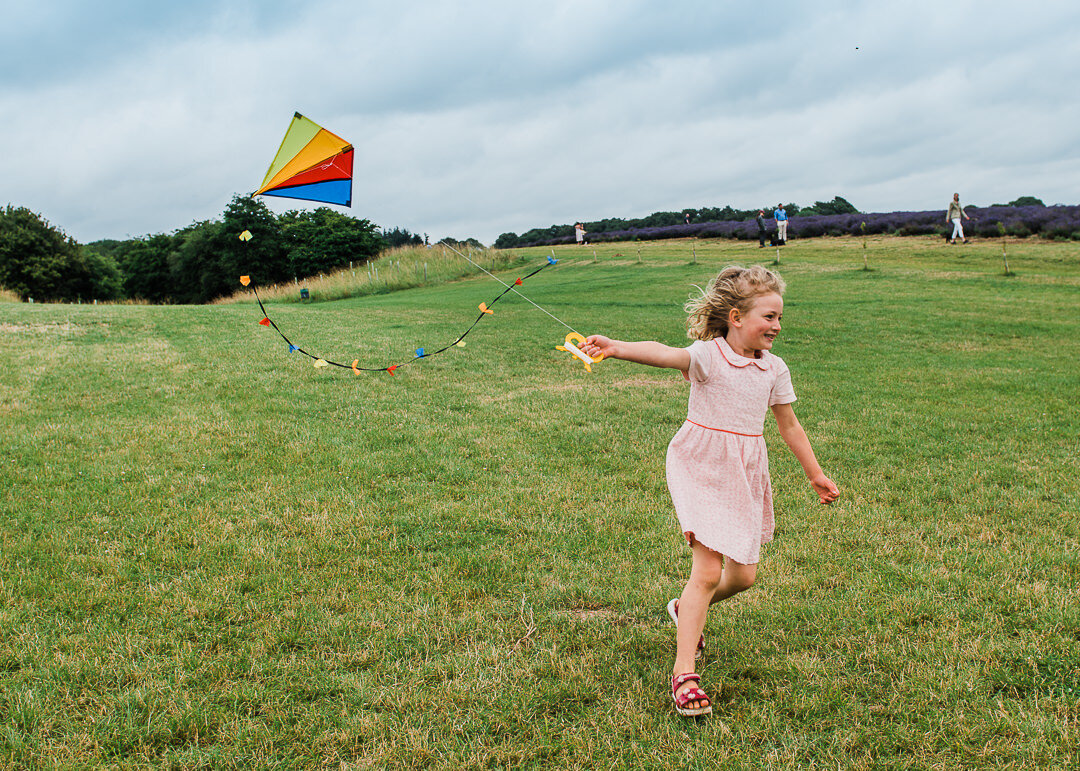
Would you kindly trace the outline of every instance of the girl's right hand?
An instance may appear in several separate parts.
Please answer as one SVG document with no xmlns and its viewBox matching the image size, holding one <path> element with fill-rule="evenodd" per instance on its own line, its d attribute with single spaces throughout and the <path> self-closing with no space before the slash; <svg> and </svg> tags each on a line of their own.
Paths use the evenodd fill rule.
<svg viewBox="0 0 1080 771">
<path fill-rule="evenodd" d="M 616 354 L 616 342 L 610 338 L 600 335 L 590 335 L 585 341 L 582 347 L 583 352 L 590 357 L 594 357 L 601 355 L 607 358 L 617 358 Z"/>
</svg>

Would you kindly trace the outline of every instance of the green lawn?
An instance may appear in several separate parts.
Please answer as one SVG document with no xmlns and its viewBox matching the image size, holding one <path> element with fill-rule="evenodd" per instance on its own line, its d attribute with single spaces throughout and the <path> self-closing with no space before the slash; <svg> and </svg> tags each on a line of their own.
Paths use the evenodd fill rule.
<svg viewBox="0 0 1080 771">
<path fill-rule="evenodd" d="M 782 251 L 779 269 L 788 282 L 783 333 L 774 350 L 792 367 L 800 418 L 842 498 L 822 508 L 771 424 L 767 429 L 779 527 L 753 589 L 710 614 L 703 686 L 717 699 L 713 716 L 694 723 L 676 716 L 667 690 L 675 638 L 663 604 L 679 592 L 690 565 L 663 482 L 664 448 L 685 417 L 687 389 L 678 373 L 607 360 L 588 373 L 557 346 L 568 330 L 516 296 L 506 295 L 461 347 L 389 374 L 315 368 L 266 327 L 254 302 L 198 307 L 0 304 L 0 760 L 10 767 L 679 768 L 1066 768 L 1080 765 L 1080 254 L 1076 244 L 1010 242 L 1006 278 L 999 241 L 949 247 L 936 239 L 870 239 L 864 272 L 862 239 L 795 241 Z M 556 248 L 560 263 L 526 282 L 521 291 L 579 332 L 687 345 L 681 303 L 725 264 L 774 260 L 754 243 L 677 241 Z M 325 358 L 380 367 L 451 342 L 503 287 L 479 278 L 335 302 L 271 304 L 270 315 L 296 343 Z M 499 273 L 507 281 L 542 263 L 549 249 L 515 250 L 525 267 Z"/>
</svg>

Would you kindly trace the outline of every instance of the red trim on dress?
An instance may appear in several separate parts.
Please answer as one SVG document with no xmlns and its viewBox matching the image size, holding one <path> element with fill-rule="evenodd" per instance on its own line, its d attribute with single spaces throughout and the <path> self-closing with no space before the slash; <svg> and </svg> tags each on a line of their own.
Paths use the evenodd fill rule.
<svg viewBox="0 0 1080 771">
<path fill-rule="evenodd" d="M 687 418 L 686 421 L 694 425 L 710 430 L 722 432 L 747 437 L 760 437 L 764 434 L 749 434 L 711 427 L 701 424 Z"/>
</svg>

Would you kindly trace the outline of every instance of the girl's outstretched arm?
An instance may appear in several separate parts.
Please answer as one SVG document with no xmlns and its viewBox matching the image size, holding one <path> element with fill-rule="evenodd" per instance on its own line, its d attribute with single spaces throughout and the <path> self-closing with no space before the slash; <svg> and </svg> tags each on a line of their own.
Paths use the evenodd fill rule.
<svg viewBox="0 0 1080 771">
<path fill-rule="evenodd" d="M 806 433 L 796 417 L 791 404 L 772 405 L 771 409 L 776 419 L 781 436 L 800 462 L 808 479 L 824 505 L 838 498 L 839 492 L 834 482 L 825 475 L 817 461 Z"/>
<path fill-rule="evenodd" d="M 689 368 L 691 361 L 689 352 L 682 348 L 676 348 L 652 341 L 630 342 L 616 340 L 600 335 L 590 335 L 581 348 L 589 356 L 603 355 L 607 358 L 617 358 L 657 367 L 672 368 L 686 372 Z"/>
</svg>

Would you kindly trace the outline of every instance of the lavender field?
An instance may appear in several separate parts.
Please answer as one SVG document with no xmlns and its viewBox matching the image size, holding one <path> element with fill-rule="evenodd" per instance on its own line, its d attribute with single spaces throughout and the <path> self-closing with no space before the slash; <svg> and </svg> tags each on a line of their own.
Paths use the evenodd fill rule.
<svg viewBox="0 0 1080 771">
<path fill-rule="evenodd" d="M 1007 235 L 1018 238 L 1037 236 L 1046 238 L 1080 240 L 1080 205 L 1055 205 L 1051 206 L 1014 206 L 964 207 L 971 220 L 964 222 L 965 235 L 979 237 L 1000 237 L 999 223 Z M 946 223 L 944 208 L 929 211 L 798 216 L 790 218 L 788 229 L 789 238 L 869 234 L 912 235 L 944 235 L 951 232 L 952 225 Z M 758 228 L 753 220 L 743 221 L 716 221 L 657 227 L 638 228 L 589 234 L 589 242 L 599 242 L 685 238 L 724 238 L 754 240 L 758 239 Z M 573 243 L 574 237 L 568 236 L 537 241 L 532 245 L 553 245 Z M 776 227 L 770 219 L 767 224 L 771 231 Z"/>
</svg>

